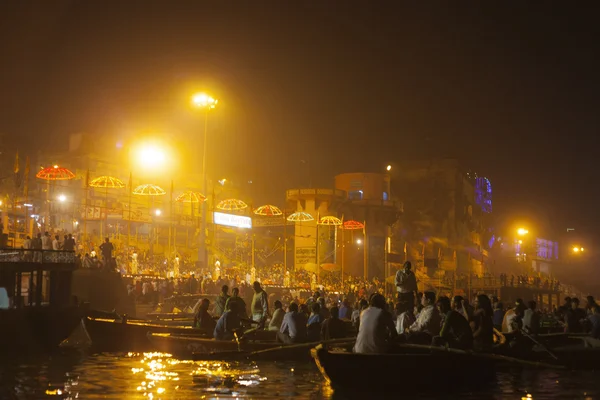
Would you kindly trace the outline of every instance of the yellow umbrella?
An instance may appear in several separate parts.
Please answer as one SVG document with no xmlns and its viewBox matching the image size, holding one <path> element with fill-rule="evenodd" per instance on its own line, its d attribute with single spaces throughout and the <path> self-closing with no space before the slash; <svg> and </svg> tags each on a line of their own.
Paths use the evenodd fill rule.
<svg viewBox="0 0 600 400">
<path fill-rule="evenodd" d="M 248 207 L 246 203 L 241 200 L 235 199 L 227 199 L 222 201 L 217 204 L 216 208 L 227 211 L 237 211 L 242 210 Z"/>
<path fill-rule="evenodd" d="M 324 216 L 319 220 L 318 224 L 321 225 L 338 226 L 342 225 L 342 221 L 338 218 L 333 216 Z"/>
<path fill-rule="evenodd" d="M 279 216 L 283 214 L 281 210 L 277 207 L 273 205 L 264 205 L 259 207 L 253 212 L 257 215 L 266 216 Z"/>
<path fill-rule="evenodd" d="M 311 221 L 315 219 L 308 213 L 299 211 L 289 215 L 287 218 L 288 221 L 295 222 L 300 222 Z"/>
<path fill-rule="evenodd" d="M 89 184 L 90 187 L 105 188 L 124 188 L 126 185 L 119 179 L 115 177 L 107 176 L 100 176 L 100 177 L 93 179 Z"/>
<path fill-rule="evenodd" d="M 144 184 L 137 187 L 133 190 L 133 194 L 143 196 L 158 196 L 165 195 L 166 191 L 159 186 L 151 184 Z"/>
</svg>

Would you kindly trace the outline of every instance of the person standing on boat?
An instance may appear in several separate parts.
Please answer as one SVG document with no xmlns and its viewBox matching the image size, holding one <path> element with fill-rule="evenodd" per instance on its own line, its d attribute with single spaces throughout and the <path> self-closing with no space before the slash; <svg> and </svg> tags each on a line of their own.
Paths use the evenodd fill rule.
<svg viewBox="0 0 600 400">
<path fill-rule="evenodd" d="M 298 304 L 293 302 L 288 306 L 288 311 L 284 316 L 280 330 L 277 334 L 277 340 L 282 343 L 287 344 L 304 343 L 307 338 L 307 330 L 306 332 L 307 319 L 304 313 L 299 312 Z"/>
<path fill-rule="evenodd" d="M 232 290 L 232 296 L 227 299 L 225 306 L 225 310 L 231 310 L 231 303 L 237 303 L 238 314 L 240 318 L 247 319 L 246 304 L 243 298 L 239 296 L 240 292 L 239 288 L 235 287 Z"/>
<path fill-rule="evenodd" d="M 386 306 L 385 298 L 379 294 L 374 294 L 370 300 L 370 306 L 361 313 L 359 330 L 353 351 L 356 353 L 367 354 L 378 354 L 387 352 L 389 341 L 396 338 L 397 334 L 391 313 L 385 310 Z"/>
<path fill-rule="evenodd" d="M 252 319 L 259 323 L 259 329 L 264 328 L 264 326 L 266 319 L 269 314 L 268 303 L 268 296 L 266 292 L 262 289 L 261 285 L 257 280 L 253 284 L 253 288 L 255 292 L 252 301 L 251 305 Z"/>
<path fill-rule="evenodd" d="M 452 348 L 456 348 L 464 350 L 471 349 L 473 345 L 473 335 L 468 321 L 457 311 L 452 309 L 449 298 L 445 296 L 443 296 L 438 299 L 437 305 L 441 314 L 445 316 L 443 325 L 439 333 L 439 336 L 433 337 L 433 345 L 440 345 L 446 343 Z"/>
<path fill-rule="evenodd" d="M 473 315 L 473 318 L 471 322 L 473 331 L 473 350 L 480 352 L 492 352 L 494 332 L 493 319 L 493 312 L 491 302 L 488 296 L 484 294 L 479 294 L 476 299 L 476 309 Z"/>
<path fill-rule="evenodd" d="M 108 264 L 112 257 L 112 253 L 114 249 L 114 245 L 110 242 L 108 237 L 106 237 L 104 243 L 99 247 L 102 254 L 103 260 L 106 266 Z"/>
<path fill-rule="evenodd" d="M 417 287 L 417 283 L 415 274 L 411 270 L 412 266 L 410 262 L 406 261 L 404 264 L 403 269 L 397 271 L 395 280 L 398 294 L 398 302 L 404 302 L 408 303 L 412 307 L 414 307 L 415 299 L 418 290 Z"/>
<path fill-rule="evenodd" d="M 600 306 L 596 304 L 593 308 L 593 314 L 589 315 L 588 318 L 591 324 L 591 330 L 590 334 L 593 338 L 598 339 L 600 339 Z"/>
<path fill-rule="evenodd" d="M 535 301 L 528 301 L 528 308 L 524 311 L 523 324 L 523 329 L 529 333 L 535 335 L 539 333 L 540 327 L 540 321 L 541 317 L 538 311 L 536 310 L 537 304 Z"/>
<path fill-rule="evenodd" d="M 228 295 L 228 291 L 229 289 L 227 285 L 223 285 L 221 289 L 221 293 L 216 297 L 215 302 L 214 314 L 217 318 L 222 316 L 226 309 L 226 304 L 230 296 Z"/>
<path fill-rule="evenodd" d="M 242 327 L 240 318 L 238 314 L 238 303 L 234 303 L 229 304 L 232 308 L 224 312 L 217 322 L 214 331 L 213 335 L 216 340 L 233 340 L 235 336 L 236 331 L 239 331 Z"/>
<path fill-rule="evenodd" d="M 579 307 L 579 298 L 571 298 L 571 309 L 566 311 L 565 315 L 566 333 L 579 333 L 583 332 L 582 321 L 586 319 L 586 314 L 585 310 Z"/>
</svg>

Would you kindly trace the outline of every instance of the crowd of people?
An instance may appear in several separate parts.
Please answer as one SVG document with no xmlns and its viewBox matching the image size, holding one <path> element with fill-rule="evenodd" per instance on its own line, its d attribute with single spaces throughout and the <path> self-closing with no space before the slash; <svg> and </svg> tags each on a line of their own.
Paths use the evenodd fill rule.
<svg viewBox="0 0 600 400">
<path fill-rule="evenodd" d="M 311 297 L 304 299 L 286 294 L 280 299 L 272 299 L 265 291 L 260 282 L 254 282 L 251 288 L 251 297 L 244 298 L 239 287 L 234 287 L 230 295 L 228 285 L 223 284 L 212 305 L 208 298 L 200 299 L 194 309 L 196 327 L 210 333 L 218 340 L 229 340 L 242 334 L 244 328 L 251 326 L 275 332 L 277 340 L 287 344 L 323 341 L 356 335 L 355 353 L 386 353 L 394 343 L 408 343 L 434 345 L 445 345 L 453 348 L 484 352 L 491 351 L 497 332 L 535 335 L 539 333 L 542 321 L 546 316 L 550 316 L 565 328 L 566 332 L 588 332 L 592 337 L 600 338 L 600 308 L 592 296 L 587 297 L 585 308 L 580 308 L 578 299 L 566 298 L 564 304 L 551 312 L 541 313 L 534 301 L 524 302 L 519 298 L 512 307 L 506 308 L 500 300 L 483 294 L 477 295 L 472 304 L 460 296 L 449 297 L 436 295 L 433 291 L 418 292 L 415 275 L 409 262 L 396 275 L 397 298 L 393 301 L 388 300 L 376 290 L 357 292 L 353 298 L 345 294 L 329 294 L 318 289 Z"/>
</svg>

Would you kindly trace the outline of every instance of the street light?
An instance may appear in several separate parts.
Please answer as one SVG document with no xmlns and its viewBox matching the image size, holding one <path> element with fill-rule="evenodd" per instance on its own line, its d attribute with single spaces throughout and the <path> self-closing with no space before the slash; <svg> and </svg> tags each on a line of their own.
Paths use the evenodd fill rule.
<svg viewBox="0 0 600 400">
<path fill-rule="evenodd" d="M 152 144 L 147 144 L 139 147 L 137 151 L 137 163 L 141 166 L 145 168 L 150 168 L 154 169 L 159 168 L 164 166 L 166 159 L 165 151 L 161 148 L 156 145 Z"/>
<path fill-rule="evenodd" d="M 391 171 L 392 167 L 391 165 L 387 165 L 386 169 L 388 172 Z"/>
<path fill-rule="evenodd" d="M 582 252 L 585 250 L 583 249 L 585 248 L 581 247 L 574 246 L 572 250 L 573 250 L 573 252 L 577 253 Z"/>
<path fill-rule="evenodd" d="M 156 209 L 155 212 L 155 214 L 157 217 L 161 215 L 162 213 L 163 212 L 159 209 Z"/>
<path fill-rule="evenodd" d="M 60 194 L 58 197 L 58 201 L 64 203 L 67 199 L 67 198 L 64 194 Z"/>
<path fill-rule="evenodd" d="M 205 120 L 203 138 L 202 176 L 202 193 L 207 193 L 207 178 L 206 169 L 207 147 L 208 114 L 211 109 L 215 109 L 218 102 L 218 100 L 204 93 L 197 93 L 192 96 L 191 100 L 193 107 L 205 110 Z M 208 264 L 208 258 L 206 246 L 206 231 L 207 207 L 204 201 L 200 205 L 202 208 L 202 219 L 200 233 L 198 236 L 199 243 L 198 250 L 198 261 L 202 263 L 202 267 L 206 268 Z"/>
<path fill-rule="evenodd" d="M 357 239 L 356 242 L 358 245 L 362 244 L 362 240 L 361 239 Z"/>
<path fill-rule="evenodd" d="M 526 229 L 524 228 L 519 228 L 517 231 L 518 235 L 523 236 L 529 233 L 530 232 Z"/>
</svg>

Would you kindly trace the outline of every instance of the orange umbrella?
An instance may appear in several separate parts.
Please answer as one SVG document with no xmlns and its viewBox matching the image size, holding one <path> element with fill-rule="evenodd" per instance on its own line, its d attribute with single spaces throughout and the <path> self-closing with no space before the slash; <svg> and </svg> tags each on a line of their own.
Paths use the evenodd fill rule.
<svg viewBox="0 0 600 400">
<path fill-rule="evenodd" d="M 70 180 L 75 178 L 75 174 L 66 168 L 59 167 L 58 165 L 54 165 L 54 166 L 41 169 L 36 175 L 37 178 L 43 179 L 48 181 L 53 180 Z"/>
<path fill-rule="evenodd" d="M 348 220 L 343 223 L 343 229 L 350 230 L 355 230 L 364 229 L 364 224 L 358 221 L 352 220 Z"/>
<path fill-rule="evenodd" d="M 259 207 L 253 212 L 257 215 L 266 216 L 279 216 L 283 214 L 281 210 L 277 207 L 273 205 L 264 205 Z"/>
<path fill-rule="evenodd" d="M 321 268 L 324 270 L 332 272 L 338 271 L 342 268 L 336 264 L 332 263 L 323 263 L 325 264 L 321 264 Z"/>
</svg>

